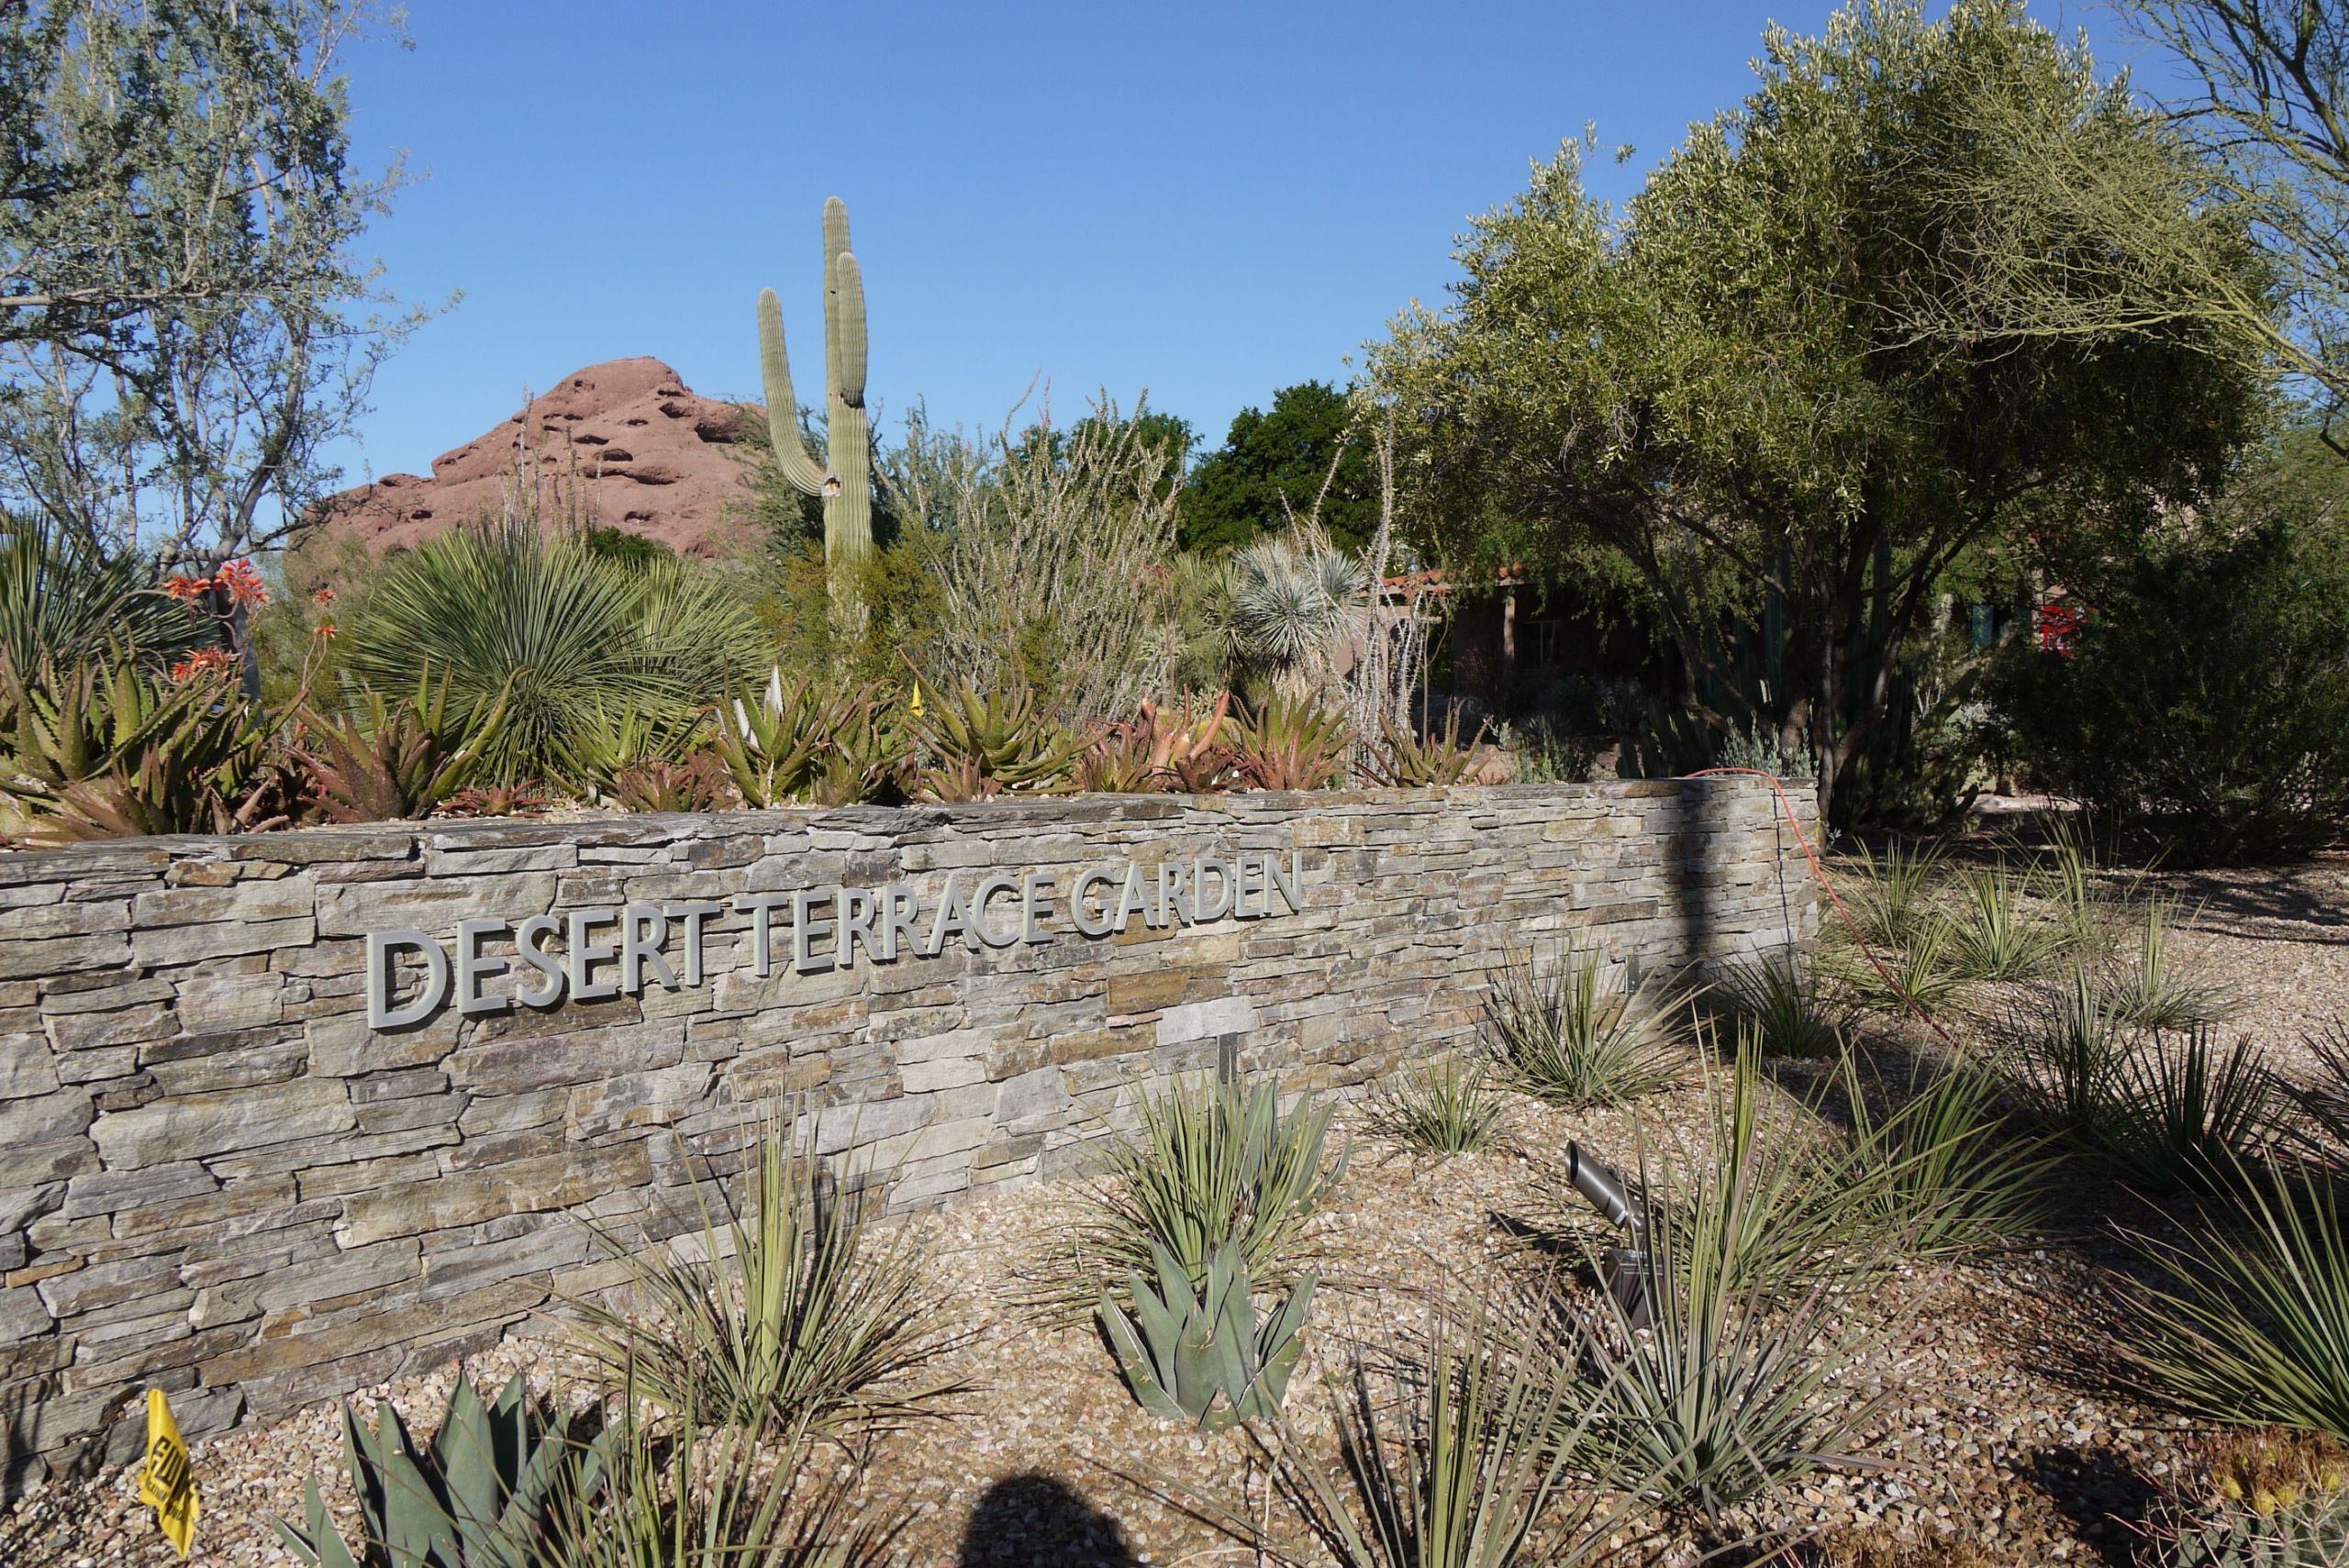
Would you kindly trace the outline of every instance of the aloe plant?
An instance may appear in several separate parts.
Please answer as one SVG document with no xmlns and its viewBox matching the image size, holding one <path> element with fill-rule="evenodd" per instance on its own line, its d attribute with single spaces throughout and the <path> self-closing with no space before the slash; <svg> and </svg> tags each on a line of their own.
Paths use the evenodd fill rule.
<svg viewBox="0 0 2349 1568">
<path fill-rule="evenodd" d="M 1449 711 L 1443 728 L 1422 738 L 1408 726 L 1398 725 L 1389 716 L 1380 716 L 1378 740 L 1369 748 L 1367 771 L 1374 782 L 1394 787 L 1427 787 L 1481 782 L 1486 726 L 1482 721 L 1464 743 L 1460 737 L 1460 713 L 1456 706 Z"/>
<path fill-rule="evenodd" d="M 1024 689 L 1013 694 L 980 693 L 966 683 L 950 698 L 942 695 L 916 723 L 917 738 L 929 762 L 918 774 L 918 792 L 928 799 L 961 802 L 1007 793 L 1042 793 L 1061 785 L 1070 775 L 1078 748 L 1037 712 L 1032 695 Z"/>
<path fill-rule="evenodd" d="M 459 738 L 447 714 L 448 680 L 433 683 L 429 670 L 419 674 L 415 691 L 402 701 L 389 702 L 377 691 L 362 694 L 356 712 L 326 715 L 313 709 L 306 713 L 297 754 L 308 769 L 318 808 L 331 820 L 344 822 L 396 820 L 426 816 L 471 782 L 505 717 L 503 702 L 495 704 Z"/>
<path fill-rule="evenodd" d="M 273 1519 L 277 1533 L 300 1562 L 321 1568 L 526 1568 L 540 1560 L 551 1528 L 574 1503 L 589 1497 L 604 1484 L 618 1429 L 589 1438 L 579 1421 L 545 1421 L 530 1400 L 524 1373 L 517 1373 L 493 1402 L 484 1402 L 470 1379 L 460 1374 L 442 1421 L 429 1447 L 417 1448 L 393 1406 L 379 1402 L 373 1425 L 362 1423 L 347 1402 L 342 1412 L 346 1464 L 360 1504 L 363 1538 L 356 1551 L 343 1540 L 326 1512 L 314 1475 L 306 1485 L 303 1526 Z"/>
<path fill-rule="evenodd" d="M 1220 693 L 1211 704 L 1201 706 L 1186 696 L 1180 705 L 1163 710 L 1145 699 L 1135 720 L 1113 722 L 1100 728 L 1076 762 L 1074 780 L 1077 789 L 1097 793 L 1211 792 L 1221 786 L 1231 766 L 1230 693 Z"/>
<path fill-rule="evenodd" d="M 1319 789 L 1342 781 L 1351 732 L 1342 715 L 1275 695 L 1240 724 L 1235 738 L 1233 767 L 1248 788 L 1286 791 Z"/>
<path fill-rule="evenodd" d="M 1239 1422 L 1270 1418 L 1278 1412 L 1302 1346 L 1298 1336 L 1319 1279 L 1310 1271 L 1300 1278 L 1286 1299 L 1260 1322 L 1254 1312 L 1250 1274 L 1239 1242 L 1227 1239 L 1210 1256 L 1203 1294 L 1196 1294 L 1182 1266 L 1160 1244 L 1152 1243 L 1154 1280 L 1131 1273 L 1127 1279 L 1131 1318 L 1104 1291 L 1096 1312 L 1134 1396 L 1145 1410 L 1163 1418 L 1187 1418 L 1210 1430 L 1220 1430 Z"/>
</svg>

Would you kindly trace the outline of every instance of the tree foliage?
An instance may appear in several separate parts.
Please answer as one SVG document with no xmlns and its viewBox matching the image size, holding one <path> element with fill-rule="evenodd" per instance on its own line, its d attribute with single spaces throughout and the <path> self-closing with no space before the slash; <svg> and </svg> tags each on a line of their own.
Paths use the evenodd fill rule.
<svg viewBox="0 0 2349 1568">
<path fill-rule="evenodd" d="M 362 414 L 373 369 L 417 319 L 380 316 L 386 302 L 351 249 L 398 182 L 397 170 L 372 178 L 352 166 L 340 52 L 373 20 L 373 0 L 25 0 L 0 9 L 0 492 L 39 510 L 103 557 L 145 552 L 169 567 L 245 555 L 290 532 L 338 477 L 324 451 Z"/>
<path fill-rule="evenodd" d="M 1368 442 L 1354 435 L 1353 409 L 1346 395 L 1325 382 L 1308 381 L 1276 390 L 1268 411 L 1244 407 L 1232 420 L 1223 445 L 1201 460 L 1186 483 L 1179 536 L 1184 549 L 1215 553 L 1242 548 L 1269 533 L 1279 532 L 1322 497 L 1321 522 L 1332 543 L 1359 554 L 1379 521 L 1377 481 Z"/>
<path fill-rule="evenodd" d="M 1376 386 L 1400 408 L 1419 509 L 1441 549 L 1465 555 L 1496 517 L 1558 556 L 1595 543 L 1626 560 L 1654 595 L 1699 707 L 1724 731 L 1760 722 L 1816 756 L 1822 797 L 1884 716 L 1899 655 L 1933 615 L 1943 573 L 1973 543 L 2006 528 L 2055 528 L 2082 514 L 2135 518 L 2208 492 L 2257 404 L 2250 380 L 2210 358 L 2210 329 L 2183 320 L 2065 339 L 1940 320 L 2009 250 L 2045 244 L 2009 222 L 1996 172 L 2024 178 L 1974 137 L 1984 100 L 2068 103 L 2077 133 L 2113 155 L 2172 170 L 2192 153 L 2009 0 L 1963 0 L 1937 23 L 1913 0 L 1854 0 L 1815 39 L 1770 31 L 1754 94 L 1691 133 L 1620 217 L 1584 193 L 1577 144 L 1537 168 L 1524 195 L 1476 220 L 1457 257 L 1464 272 L 1448 313 L 1408 312 L 1375 357 Z M 2140 279 L 2110 258 L 2085 251 L 2065 259 L 2074 288 L 2122 310 Z M 1958 173 L 1974 182 L 1972 206 L 1944 200 Z"/>
</svg>

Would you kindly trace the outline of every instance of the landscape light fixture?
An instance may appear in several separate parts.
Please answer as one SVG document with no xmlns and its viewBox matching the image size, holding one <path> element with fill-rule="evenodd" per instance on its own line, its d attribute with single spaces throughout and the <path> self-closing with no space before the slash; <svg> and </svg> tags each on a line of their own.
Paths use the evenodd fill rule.
<svg viewBox="0 0 2349 1568">
<path fill-rule="evenodd" d="M 1567 1175 L 1575 1189 L 1605 1220 L 1623 1233 L 1623 1243 L 1607 1249 L 1601 1258 L 1601 1278 L 1630 1329 L 1651 1328 L 1653 1319 L 1649 1290 L 1651 1262 L 1646 1239 L 1646 1218 L 1641 1200 L 1632 1195 L 1617 1170 L 1583 1153 L 1576 1142 L 1567 1144 Z"/>
</svg>

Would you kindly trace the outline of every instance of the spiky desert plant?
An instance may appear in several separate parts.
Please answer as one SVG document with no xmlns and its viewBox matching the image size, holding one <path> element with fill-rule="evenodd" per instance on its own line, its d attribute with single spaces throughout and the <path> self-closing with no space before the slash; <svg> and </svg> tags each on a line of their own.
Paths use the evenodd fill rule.
<svg viewBox="0 0 2349 1568">
<path fill-rule="evenodd" d="M 928 1251 L 913 1231 L 877 1232 L 868 1220 L 868 1194 L 847 1194 L 786 1111 L 773 1111 L 745 1135 L 750 1155 L 746 1191 L 733 1204 L 698 1174 L 692 1183 L 700 1226 L 688 1247 L 633 1244 L 599 1229 L 598 1244 L 627 1266 L 641 1312 L 593 1301 L 578 1302 L 585 1346 L 632 1394 L 647 1395 L 674 1410 L 691 1404 L 708 1418 L 749 1426 L 771 1418 L 788 1428 L 834 1431 L 896 1426 L 932 1411 L 954 1385 L 920 1380 L 919 1373 L 949 1345 Z"/>
<path fill-rule="evenodd" d="M 1347 660 L 1356 631 L 1354 608 L 1368 586 L 1364 565 L 1349 552 L 1330 548 L 1301 548 L 1286 535 L 1272 535 L 1248 547 L 1234 556 L 1230 619 L 1234 637 L 1244 656 L 1267 674 L 1280 695 L 1302 703 L 1328 687 Z"/>
<path fill-rule="evenodd" d="M 1951 957 L 1952 928 L 1944 918 L 1930 917 L 1914 922 L 1906 940 L 1898 945 L 1862 952 L 1840 946 L 1821 953 L 1821 962 L 1831 962 L 1838 980 L 1867 1005 L 1897 1010 L 1912 1008 L 1929 1018 L 1943 1012 L 1962 999 L 1969 990 L 1969 982 L 1956 971 Z"/>
<path fill-rule="evenodd" d="M 1637 1535 L 1648 1484 L 1627 1487 L 1622 1498 L 1604 1510 L 1575 1483 L 1594 1464 L 1588 1429 L 1607 1407 L 1486 1314 L 1454 1321 L 1441 1316 L 1421 1352 L 1374 1357 L 1356 1351 L 1347 1380 L 1330 1389 L 1341 1456 L 1335 1473 L 1292 1436 L 1284 1442 L 1276 1483 L 1323 1552 L 1344 1568 L 1561 1568 L 1619 1560 L 1619 1533 Z M 1253 1530 L 1261 1547 L 1285 1564 L 1319 1561 Z"/>
<path fill-rule="evenodd" d="M 1382 715 L 1378 740 L 1367 749 L 1366 773 L 1374 783 L 1393 787 L 1429 787 L 1476 782 L 1486 761 L 1483 751 L 1486 726 L 1481 722 L 1464 743 L 1459 737 L 1460 713 L 1456 706 L 1448 711 L 1443 728 L 1423 738 L 1415 730 Z"/>
<path fill-rule="evenodd" d="M 507 717 L 484 764 L 486 774 L 499 783 L 562 777 L 565 742 L 592 726 L 596 708 L 626 692 L 644 703 L 686 706 L 718 697 L 729 673 L 764 664 L 769 646 L 748 606 L 699 568 L 675 562 L 633 563 L 598 555 L 573 536 L 545 537 L 527 517 L 440 534 L 387 566 L 347 630 L 346 671 L 364 687 L 389 692 L 411 690 L 424 673 L 447 682 L 450 721 L 470 731 L 503 695 Z"/>
<path fill-rule="evenodd" d="M 1347 1167 L 1347 1149 L 1329 1146 L 1333 1106 L 1304 1095 L 1284 1111 L 1276 1081 L 1266 1079 L 1251 1085 L 1204 1078 L 1175 1082 L 1137 1102 L 1141 1124 L 1135 1135 L 1106 1143 L 1102 1151 L 1105 1169 L 1085 1195 L 1086 1216 L 1073 1229 L 1081 1277 L 1118 1280 L 1155 1267 L 1155 1248 L 1163 1248 L 1194 1285 L 1204 1284 L 1210 1259 L 1227 1240 L 1236 1240 L 1250 1277 L 1260 1284 L 1281 1280 L 1303 1228 L 1320 1210 Z"/>
<path fill-rule="evenodd" d="M 1749 1029 L 1765 1055 L 1827 1061 L 1841 1052 L 1849 1021 L 1847 1005 L 1828 990 L 1817 968 L 1794 952 L 1777 951 L 1731 963 L 1723 970 L 1714 994 L 1742 1028 Z"/>
<path fill-rule="evenodd" d="M 420 673 L 414 692 L 391 702 L 373 690 L 360 694 L 350 710 L 323 714 L 314 707 L 304 713 L 296 753 L 307 766 L 317 808 L 330 820 L 341 822 L 384 821 L 425 817 L 468 784 L 505 718 L 503 703 L 493 706 L 472 730 L 458 731 L 447 712 L 448 681 L 434 682 L 429 670 Z"/>
<path fill-rule="evenodd" d="M 1965 1062 L 1917 1068 L 1891 1109 L 1876 1110 L 1855 1053 L 1846 1051 L 1839 1074 L 1852 1123 L 1854 1164 L 1887 1235 L 1902 1254 L 1914 1259 L 1955 1258 L 2004 1245 L 2031 1228 L 2047 1207 L 2046 1184 L 2054 1164 L 2043 1140 L 2012 1127 L 2003 1081 L 1993 1072 Z"/>
<path fill-rule="evenodd" d="M 2235 1184 L 2234 1212 L 2176 1242 L 2139 1236 L 2135 1244 L 2169 1276 L 2165 1284 L 2122 1283 L 2131 1331 L 2114 1347 L 2150 1388 L 2199 1414 L 2232 1426 L 2273 1425 L 2349 1440 L 2349 1253 L 2335 1194 L 2324 1173 L 2277 1167 Z"/>
<path fill-rule="evenodd" d="M 596 700 L 580 729 L 563 737 L 558 745 L 563 782 L 590 802 L 619 802 L 618 780 L 625 774 L 654 765 L 682 763 L 702 745 L 709 722 L 708 710 L 651 699 L 631 692 Z"/>
<path fill-rule="evenodd" d="M 1351 735 L 1343 715 L 1274 695 L 1243 718 L 1234 734 L 1233 771 L 1246 788 L 1289 791 L 1319 789 L 1342 781 Z"/>
<path fill-rule="evenodd" d="M 1039 714 L 1033 696 L 1024 689 L 1009 694 L 982 693 L 966 684 L 950 696 L 941 693 L 914 727 L 925 762 L 917 774 L 917 793 L 926 799 L 952 802 L 975 800 L 997 795 L 1046 793 L 1060 787 L 1069 777 L 1081 745 Z"/>
<path fill-rule="evenodd" d="M 2297 1488 L 2218 1503 L 2187 1517 L 2157 1520 L 2147 1529 L 2148 1540 L 2164 1568 L 2332 1568 L 2349 1560 L 2349 1494 L 2340 1490 L 2304 1490 Z"/>
<path fill-rule="evenodd" d="M 1848 902 L 1861 940 L 1880 952 L 1902 951 L 1929 921 L 1932 895 L 1941 881 L 1946 851 L 1937 843 L 1905 845 L 1895 842 L 1878 855 L 1863 846 L 1860 851 L 1861 874 Z"/>
<path fill-rule="evenodd" d="M 2087 970 L 2075 970 L 2057 986 L 2025 1004 L 2010 1015 L 2006 1031 L 2020 1081 L 2040 1115 L 2058 1130 L 2077 1136 L 2085 1132 L 2110 1099 L 2112 1080 L 2124 1042 L 2121 1025 L 2101 986 Z"/>
<path fill-rule="evenodd" d="M 2232 1001 L 2223 985 L 2203 977 L 2192 957 L 2180 954 L 2173 945 L 2179 908 L 2173 900 L 2149 899 L 2141 906 L 2134 951 L 2116 962 L 2106 974 L 2106 986 L 2117 1016 L 2129 1024 L 2146 1029 L 2174 1030 L 2215 1023 L 2232 1010 Z"/>
<path fill-rule="evenodd" d="M 284 825 L 302 805 L 306 784 L 279 731 L 257 705 L 247 701 L 228 671 L 215 667 L 169 687 L 132 672 L 117 672 L 100 680 L 113 689 L 107 723 L 122 743 L 103 755 L 103 765 L 47 788 L 20 774 L 13 798 L 37 823 L 31 840 L 54 843 L 134 836 L 254 831 Z"/>
<path fill-rule="evenodd" d="M 1422 1062 L 1378 1081 L 1373 1087 L 1369 1109 L 1369 1124 L 1379 1132 L 1410 1148 L 1442 1154 L 1470 1153 L 1492 1145 L 1508 1111 L 1506 1100 L 1496 1091 L 1484 1067 L 1465 1068 L 1457 1056 L 1447 1056 L 1440 1062 Z"/>
<path fill-rule="evenodd" d="M 1567 1106 L 1624 1104 L 1680 1082 L 1691 1062 L 1686 1041 L 1696 989 L 1667 984 L 1652 975 L 1635 984 L 1595 949 L 1570 947 L 1544 965 L 1530 950 L 1512 954 L 1489 973 L 1484 1020 L 1486 1040 L 1506 1081 L 1524 1093 Z"/>
<path fill-rule="evenodd" d="M 2275 1077 L 2247 1037 L 2223 1049 L 2209 1028 L 2197 1028 L 2174 1040 L 2158 1034 L 2131 1040 L 2116 1057 L 2102 1102 L 2084 1128 L 2085 1140 L 2099 1158 L 2124 1181 L 2149 1191 L 2218 1190 L 2238 1178 L 2245 1162 L 2266 1151 L 2277 1136 L 2282 1096 Z"/>
<path fill-rule="evenodd" d="M 1165 708 L 1144 699 L 1135 719 L 1103 725 L 1076 761 L 1074 781 L 1079 790 L 1104 793 L 1141 793 L 1165 791 L 1197 794 L 1213 792 L 1223 783 L 1231 764 L 1230 693 L 1224 692 L 1208 704 L 1189 695 Z"/>
<path fill-rule="evenodd" d="M 1204 1287 L 1197 1288 L 1163 1246 L 1152 1242 L 1152 1273 L 1130 1273 L 1125 1280 L 1131 1316 L 1105 1289 L 1095 1315 L 1138 1402 L 1149 1414 L 1169 1419 L 1187 1419 L 1208 1430 L 1222 1430 L 1238 1422 L 1264 1419 L 1277 1414 L 1303 1345 L 1300 1334 L 1319 1276 L 1308 1270 L 1260 1322 L 1253 1306 L 1251 1278 L 1236 1240 L 1227 1240 L 1210 1254 Z"/>
<path fill-rule="evenodd" d="M 113 649 L 155 670 L 211 639 L 212 628 L 142 579 L 143 562 L 134 553 L 106 558 L 75 533 L 41 516 L 9 515 L 0 518 L 0 656 L 17 670 L 31 671 L 52 660 L 66 668 Z"/>
<path fill-rule="evenodd" d="M 850 246 L 849 219 L 843 201 L 829 196 L 822 210 L 823 283 L 825 294 L 825 453 L 819 462 L 802 437 L 779 300 L 773 288 L 761 290 L 756 306 L 770 441 L 783 477 L 799 493 L 822 499 L 826 563 L 835 624 L 853 634 L 863 618 L 854 598 L 855 571 L 872 552 L 871 498 L 872 460 L 870 420 L 866 403 L 867 324 L 861 266 Z"/>
<path fill-rule="evenodd" d="M 2337 1018 L 2322 1028 L 2303 1035 L 2301 1042 L 2317 1063 L 2317 1073 L 2308 1082 L 2286 1085 L 2288 1095 L 2322 1132 L 2337 1145 L 2349 1146 L 2349 1021 Z"/>
<path fill-rule="evenodd" d="M 758 691 L 738 691 L 720 706 L 713 746 L 725 762 L 747 805 L 767 808 L 804 801 L 810 796 L 822 775 L 825 757 L 851 716 L 851 707 L 866 695 L 829 690 L 819 680 L 787 680 L 776 665 Z"/>
<path fill-rule="evenodd" d="M 1696 1516 L 1718 1530 L 1728 1514 L 1850 1457 L 1886 1396 L 1864 1397 L 1842 1385 L 1846 1372 L 1887 1335 L 1888 1327 L 1837 1299 L 1837 1282 L 1867 1272 L 1872 1226 L 1861 1189 L 1832 1190 L 1802 1158 L 1776 1151 L 1784 1136 L 1757 1137 L 1754 1051 L 1741 1048 L 1729 1104 L 1717 1103 L 1707 1158 L 1684 1173 L 1667 1152 L 1642 1183 L 1648 1192 L 1669 1194 L 1666 1222 L 1647 1227 L 1649 1327 L 1642 1327 L 1613 1292 L 1601 1292 L 1586 1330 L 1558 1344 L 1562 1378 L 1586 1360 L 1601 1382 L 1592 1397 L 1593 1478 L 1622 1489 L 1648 1489 L 1664 1507 Z M 1812 1207 L 1806 1224 L 1789 1225 L 1788 1195 L 1804 1191 Z"/>
<path fill-rule="evenodd" d="M 2034 918 L 2025 907 L 2028 879 L 2001 866 L 1974 871 L 1960 878 L 1960 907 L 1954 918 L 1953 955 L 1959 972 L 1970 978 L 1991 981 L 2024 981 L 2041 975 L 2063 947 L 2063 932 Z"/>
<path fill-rule="evenodd" d="M 347 1401 L 341 1411 L 347 1474 L 358 1500 L 362 1535 L 357 1551 L 346 1544 L 325 1508 L 315 1475 L 306 1482 L 303 1526 L 273 1520 L 277 1534 L 299 1562 L 319 1568 L 535 1568 L 554 1545 L 560 1522 L 574 1510 L 590 1505 L 607 1481 L 619 1434 L 580 1417 L 553 1418 L 531 1399 L 525 1373 L 517 1373 L 494 1400 L 486 1401 L 461 1370 L 440 1424 L 429 1446 L 418 1448 L 390 1402 L 378 1402 L 373 1425 L 362 1422 Z"/>
</svg>

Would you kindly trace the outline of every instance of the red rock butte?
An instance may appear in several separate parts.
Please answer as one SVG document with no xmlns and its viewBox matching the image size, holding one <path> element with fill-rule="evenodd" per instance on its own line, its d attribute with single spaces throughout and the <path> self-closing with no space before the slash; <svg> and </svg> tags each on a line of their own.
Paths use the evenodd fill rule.
<svg viewBox="0 0 2349 1568">
<path fill-rule="evenodd" d="M 765 438 L 759 415 L 694 394 L 673 368 L 654 358 L 637 357 L 596 363 L 574 372 L 498 427 L 432 461 L 430 476 L 395 473 L 331 498 L 329 528 L 352 530 L 374 551 L 415 545 L 454 526 L 503 514 L 512 495 L 535 490 L 540 516 L 550 520 L 575 516 L 587 526 L 608 526 L 656 539 L 682 554 L 711 557 L 750 541 L 754 532 L 745 515 L 754 442 Z"/>
</svg>

